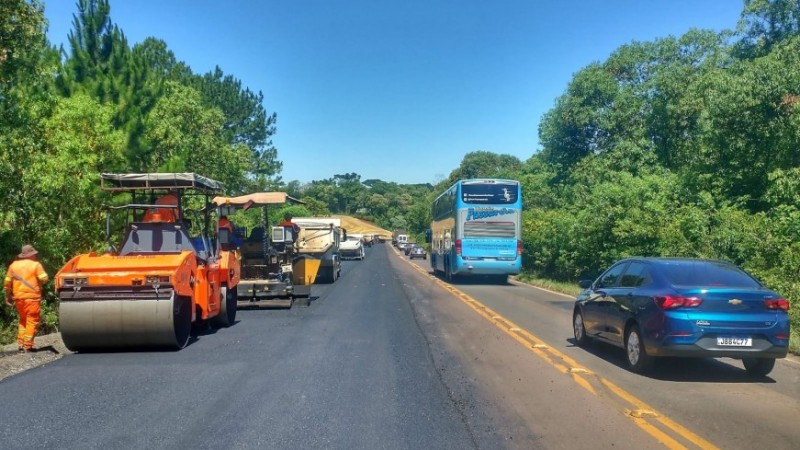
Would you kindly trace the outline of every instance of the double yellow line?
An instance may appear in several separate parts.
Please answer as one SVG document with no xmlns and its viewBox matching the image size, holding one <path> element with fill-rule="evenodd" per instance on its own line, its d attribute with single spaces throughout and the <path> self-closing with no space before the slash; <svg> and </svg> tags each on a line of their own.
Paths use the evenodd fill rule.
<svg viewBox="0 0 800 450">
<path fill-rule="evenodd" d="M 580 386 L 595 396 L 610 399 L 612 406 L 634 422 L 639 427 L 668 448 L 673 449 L 686 449 L 695 448 L 709 450 L 719 450 L 716 446 L 652 408 L 644 402 L 610 381 L 583 367 L 571 358 L 546 343 L 526 330 L 498 314 L 490 308 L 451 285 L 432 275 L 425 269 L 407 261 L 416 270 L 430 278 L 499 329 L 506 333 L 534 354 L 544 360 L 562 373 L 569 376 Z"/>
</svg>

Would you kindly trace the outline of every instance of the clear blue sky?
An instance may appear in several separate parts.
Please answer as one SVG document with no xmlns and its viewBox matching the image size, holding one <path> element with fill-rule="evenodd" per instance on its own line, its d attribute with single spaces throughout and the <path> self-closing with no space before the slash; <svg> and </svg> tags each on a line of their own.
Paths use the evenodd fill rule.
<svg viewBox="0 0 800 450">
<path fill-rule="evenodd" d="M 282 179 L 305 182 L 329 178 L 338 173 L 357 172 L 363 180 L 375 178 L 402 183 L 436 182 L 457 167 L 466 153 L 477 150 L 511 154 L 525 161 L 538 150 L 538 122 L 565 90 L 574 73 L 594 61 L 603 61 L 618 47 L 634 40 L 647 41 L 670 35 L 680 36 L 691 28 L 734 29 L 742 8 L 741 0 L 304 0 L 111 0 L 111 18 L 125 33 L 131 45 L 151 36 L 164 40 L 179 60 L 186 62 L 196 73 L 205 73 L 217 65 L 255 91 L 263 91 L 266 111 L 278 113 L 277 132 L 273 140 L 283 165 Z M 45 0 L 50 40 L 56 44 L 65 43 L 77 8 L 74 0 Z"/>
</svg>

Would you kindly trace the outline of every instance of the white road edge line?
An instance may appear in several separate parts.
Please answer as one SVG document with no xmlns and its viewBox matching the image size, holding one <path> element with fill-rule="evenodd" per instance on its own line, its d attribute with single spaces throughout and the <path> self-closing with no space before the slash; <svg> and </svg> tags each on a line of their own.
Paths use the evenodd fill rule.
<svg viewBox="0 0 800 450">
<path fill-rule="evenodd" d="M 575 299 L 575 296 L 573 296 L 559 292 L 551 290 L 523 282 L 509 277 L 509 282 L 516 285 L 525 286 L 537 289 L 566 298 Z"/>
</svg>

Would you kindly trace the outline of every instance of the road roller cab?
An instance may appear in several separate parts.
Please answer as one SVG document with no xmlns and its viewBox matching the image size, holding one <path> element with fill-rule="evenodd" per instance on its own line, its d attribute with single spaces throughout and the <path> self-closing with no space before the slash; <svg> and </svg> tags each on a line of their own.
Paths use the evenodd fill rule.
<svg viewBox="0 0 800 450">
<path fill-rule="evenodd" d="M 236 311 L 236 292 L 240 271 L 239 260 L 235 250 L 222 248 L 214 230 L 218 227 L 219 211 L 210 204 L 210 197 L 223 191 L 219 182 L 191 173 L 160 173 L 156 174 L 102 174 L 102 189 L 127 193 L 124 204 L 108 207 L 107 228 L 108 249 L 102 254 L 91 253 L 75 256 L 56 274 L 55 283 L 60 302 L 59 312 L 60 328 L 65 345 L 72 350 L 134 347 L 162 347 L 180 349 L 188 343 L 193 324 L 206 324 L 226 327 L 234 324 Z M 123 229 L 122 238 L 116 246 L 112 236 L 112 224 Z"/>
</svg>

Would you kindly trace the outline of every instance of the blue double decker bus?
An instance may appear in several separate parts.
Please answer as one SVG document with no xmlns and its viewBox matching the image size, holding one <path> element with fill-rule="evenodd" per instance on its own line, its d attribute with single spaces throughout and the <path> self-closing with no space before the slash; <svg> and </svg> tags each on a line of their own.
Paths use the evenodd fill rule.
<svg viewBox="0 0 800 450">
<path fill-rule="evenodd" d="M 521 187 L 519 181 L 503 179 L 468 179 L 458 181 L 436 198 L 432 205 L 431 216 L 432 220 L 427 240 L 431 243 L 430 259 L 433 270 L 447 279 L 462 275 L 489 275 L 504 281 L 508 275 L 520 273 L 521 267 L 521 226 L 522 208 Z"/>
</svg>

